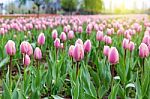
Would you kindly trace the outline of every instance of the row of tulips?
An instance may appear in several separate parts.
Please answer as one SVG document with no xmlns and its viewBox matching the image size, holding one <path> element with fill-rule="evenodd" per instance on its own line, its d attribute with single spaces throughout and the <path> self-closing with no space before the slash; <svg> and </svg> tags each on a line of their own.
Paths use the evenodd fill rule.
<svg viewBox="0 0 150 99">
<path fill-rule="evenodd" d="M 150 23 L 148 17 L 140 15 L 134 16 L 131 15 L 127 17 L 121 16 L 102 16 L 95 15 L 93 16 L 58 16 L 54 17 L 30 18 L 4 19 L 0 19 L 0 38 L 2 45 L 0 49 L 2 56 L 0 56 L 1 63 L 0 63 L 2 78 L 2 98 L 7 99 L 11 98 L 16 99 L 24 99 L 29 98 L 34 99 L 38 99 L 47 97 L 56 99 L 61 98 L 86 99 L 95 99 L 108 98 L 112 99 L 119 98 L 143 98 L 147 99 L 150 95 L 149 93 L 150 87 L 149 69 L 150 38 Z M 17 68 L 16 73 L 13 73 L 16 67 Z M 5 53 L 4 51 L 3 46 L 5 46 Z M 9 40 L 10 37 L 13 40 Z M 4 53 L 8 54 L 8 57 Z"/>
</svg>

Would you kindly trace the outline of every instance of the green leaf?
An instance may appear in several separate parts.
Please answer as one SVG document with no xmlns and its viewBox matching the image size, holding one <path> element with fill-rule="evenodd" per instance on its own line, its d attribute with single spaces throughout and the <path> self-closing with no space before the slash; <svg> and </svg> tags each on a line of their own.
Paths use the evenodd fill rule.
<svg viewBox="0 0 150 99">
<path fill-rule="evenodd" d="M 4 91 L 3 95 L 4 99 L 11 99 L 11 93 L 6 83 L 4 81 L 3 83 L 4 87 Z"/>
<path fill-rule="evenodd" d="M 57 95 L 50 95 L 55 99 L 65 99 Z"/>
<path fill-rule="evenodd" d="M 7 57 L 1 61 L 0 64 L 0 68 L 1 68 L 6 64 L 9 62 L 9 57 Z"/>
</svg>

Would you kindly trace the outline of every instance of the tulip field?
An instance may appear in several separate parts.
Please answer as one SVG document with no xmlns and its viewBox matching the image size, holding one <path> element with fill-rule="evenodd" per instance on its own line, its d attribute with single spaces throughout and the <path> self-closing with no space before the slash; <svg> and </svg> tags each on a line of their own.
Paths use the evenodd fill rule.
<svg viewBox="0 0 150 99">
<path fill-rule="evenodd" d="M 36 18 L 37 17 L 0 18 L 0 98 L 5 99 L 149 99 L 150 97 L 150 22 L 150 17 L 147 15 L 140 15 L 85 15 L 63 16 L 48 16 Z"/>
</svg>

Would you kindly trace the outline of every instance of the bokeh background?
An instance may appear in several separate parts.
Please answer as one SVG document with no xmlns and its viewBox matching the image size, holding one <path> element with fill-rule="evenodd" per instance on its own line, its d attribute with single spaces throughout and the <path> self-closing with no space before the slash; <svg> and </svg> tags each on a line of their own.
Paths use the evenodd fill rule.
<svg viewBox="0 0 150 99">
<path fill-rule="evenodd" d="M 0 14 L 4 14 L 2 15 L 9 14 L 48 14 L 61 14 L 65 15 L 86 14 L 100 14 L 98 13 L 105 14 L 133 14 L 137 13 L 139 14 L 143 13 L 146 14 L 150 14 L 150 0 L 0 0 Z"/>
</svg>

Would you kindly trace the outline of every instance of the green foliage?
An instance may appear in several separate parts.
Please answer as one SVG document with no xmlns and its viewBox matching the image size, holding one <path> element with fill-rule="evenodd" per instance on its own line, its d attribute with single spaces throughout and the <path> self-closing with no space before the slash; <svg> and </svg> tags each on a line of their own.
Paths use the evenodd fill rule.
<svg viewBox="0 0 150 99">
<path fill-rule="evenodd" d="M 61 5 L 64 10 L 68 11 L 72 11 L 76 10 L 77 4 L 77 0 L 61 0 Z"/>
<path fill-rule="evenodd" d="M 97 13 L 101 12 L 102 8 L 103 8 L 103 4 L 102 0 L 83 0 L 84 6 L 83 10 L 84 9 L 86 11 L 93 13 Z"/>
</svg>

